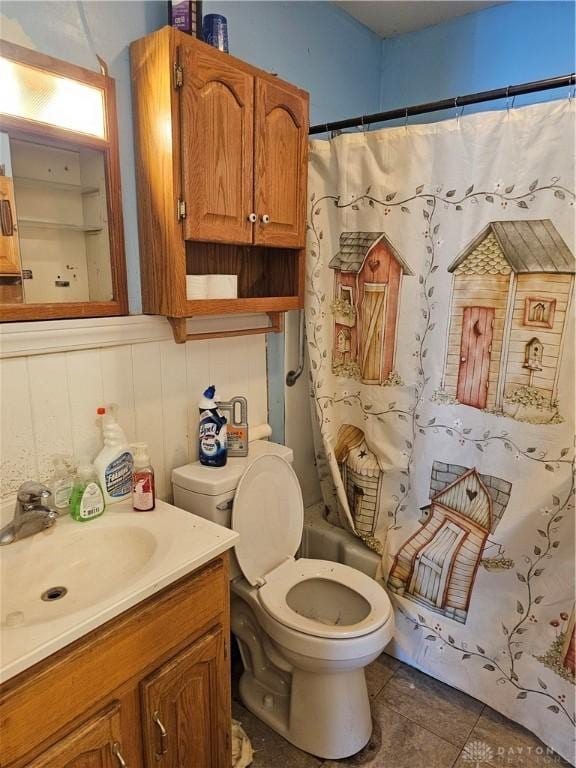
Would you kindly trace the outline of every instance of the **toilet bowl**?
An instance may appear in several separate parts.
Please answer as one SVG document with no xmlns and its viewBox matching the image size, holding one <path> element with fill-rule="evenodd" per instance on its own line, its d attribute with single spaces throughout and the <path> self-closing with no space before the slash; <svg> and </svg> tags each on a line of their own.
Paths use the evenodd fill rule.
<svg viewBox="0 0 576 768">
<path fill-rule="evenodd" d="M 330 759 L 348 757 L 363 748 L 371 736 L 372 724 L 364 668 L 380 654 L 393 635 L 394 621 L 391 603 L 384 589 L 366 575 L 348 566 L 329 561 L 310 559 L 295 559 L 302 535 L 304 510 L 299 483 L 291 466 L 283 457 L 268 453 L 249 462 L 237 485 L 232 507 L 231 526 L 241 535 L 235 551 L 240 574 L 232 582 L 231 626 L 238 641 L 244 669 L 240 682 L 240 696 L 246 707 L 294 745 L 319 757 Z"/>
</svg>

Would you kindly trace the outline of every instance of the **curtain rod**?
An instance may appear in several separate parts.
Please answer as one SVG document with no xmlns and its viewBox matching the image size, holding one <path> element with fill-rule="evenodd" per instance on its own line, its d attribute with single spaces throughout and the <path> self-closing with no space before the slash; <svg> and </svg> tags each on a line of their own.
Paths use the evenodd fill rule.
<svg viewBox="0 0 576 768">
<path fill-rule="evenodd" d="M 505 98 L 570 86 L 576 84 L 576 73 L 496 89 L 421 104 L 342 120 L 319 124 L 310 127 L 309 131 L 310 135 L 354 127 L 365 126 L 375 123 L 429 113 Z"/>
</svg>

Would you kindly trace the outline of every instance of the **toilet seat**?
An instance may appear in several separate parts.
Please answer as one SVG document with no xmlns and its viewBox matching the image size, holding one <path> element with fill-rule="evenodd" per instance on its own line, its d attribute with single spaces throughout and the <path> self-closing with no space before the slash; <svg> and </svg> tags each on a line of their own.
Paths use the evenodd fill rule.
<svg viewBox="0 0 576 768">
<path fill-rule="evenodd" d="M 383 627 L 392 615 L 392 607 L 385 590 L 367 575 L 348 566 L 330 561 L 294 558 L 301 541 L 304 516 L 304 507 L 299 481 L 290 464 L 277 455 L 264 455 L 255 460 L 240 479 L 234 499 L 232 513 L 232 526 L 240 535 L 235 551 L 239 566 L 248 582 L 258 589 L 258 600 L 267 615 L 286 628 L 319 639 L 350 639 L 364 637 Z"/>
<path fill-rule="evenodd" d="M 301 542 L 304 518 L 304 505 L 299 482 L 293 469 L 287 461 L 276 455 L 263 455 L 256 459 L 248 468 L 239 481 L 233 503 L 231 520 L 233 529 L 241 535 L 235 547 L 235 553 L 241 570 L 251 586 L 259 586 L 265 582 L 268 574 L 287 560 L 293 558 Z"/>
<path fill-rule="evenodd" d="M 269 575 L 264 585 L 259 588 L 258 593 L 259 601 L 268 614 L 288 628 L 319 638 L 344 639 L 359 637 L 372 633 L 387 623 L 393 613 L 391 603 L 384 589 L 375 581 L 365 574 L 353 568 L 336 562 L 302 558 L 298 560 L 292 559 L 284 563 Z M 367 615 L 360 620 L 353 623 L 327 623 L 312 617 L 305 616 L 293 609 L 288 603 L 290 591 L 299 584 L 305 588 L 306 583 L 317 579 L 327 581 L 351 590 L 367 602 Z"/>
</svg>

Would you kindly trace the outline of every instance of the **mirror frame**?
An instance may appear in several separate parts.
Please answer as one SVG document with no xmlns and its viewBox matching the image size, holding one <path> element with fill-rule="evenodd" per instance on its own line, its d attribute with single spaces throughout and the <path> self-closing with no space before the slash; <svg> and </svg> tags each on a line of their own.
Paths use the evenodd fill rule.
<svg viewBox="0 0 576 768">
<path fill-rule="evenodd" d="M 124 241 L 115 85 L 115 81 L 106 74 L 101 74 L 0 39 L 0 55 L 4 58 L 98 87 L 103 91 L 104 101 L 106 135 L 104 139 L 23 118 L 0 114 L 0 131 L 15 139 L 32 139 L 54 147 L 66 149 L 90 148 L 102 151 L 104 158 L 112 282 L 113 299 L 109 301 L 26 303 L 16 304 L 0 303 L 0 318 L 2 322 L 112 316 L 128 314 L 127 284 Z"/>
</svg>

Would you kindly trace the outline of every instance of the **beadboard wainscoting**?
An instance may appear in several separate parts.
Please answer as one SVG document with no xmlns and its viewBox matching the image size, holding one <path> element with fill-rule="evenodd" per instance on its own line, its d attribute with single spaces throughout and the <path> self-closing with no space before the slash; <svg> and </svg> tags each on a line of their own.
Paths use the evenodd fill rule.
<svg viewBox="0 0 576 768">
<path fill-rule="evenodd" d="M 0 362 L 0 420 L 1 495 L 4 499 L 14 494 L 21 482 L 28 479 L 48 480 L 52 471 L 52 457 L 58 453 L 95 456 L 102 444 L 96 413 L 97 406 L 113 403 L 118 404 L 118 418 L 130 441 L 143 441 L 148 444 L 156 476 L 158 498 L 171 500 L 171 469 L 197 458 L 198 400 L 204 388 L 214 382 L 222 399 L 244 394 L 248 400 L 250 425 L 267 422 L 266 340 L 264 335 L 196 341 L 181 345 L 174 342 L 167 322 L 162 318 L 139 316 L 124 318 L 5 325 L 2 329 L 2 358 Z"/>
</svg>

